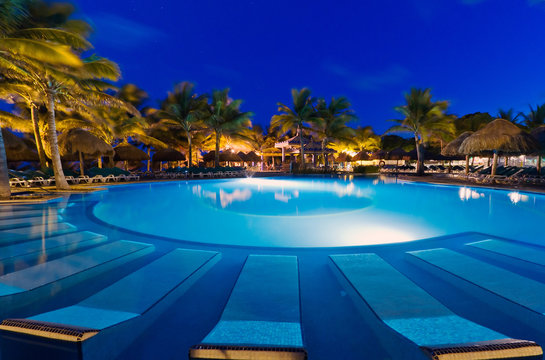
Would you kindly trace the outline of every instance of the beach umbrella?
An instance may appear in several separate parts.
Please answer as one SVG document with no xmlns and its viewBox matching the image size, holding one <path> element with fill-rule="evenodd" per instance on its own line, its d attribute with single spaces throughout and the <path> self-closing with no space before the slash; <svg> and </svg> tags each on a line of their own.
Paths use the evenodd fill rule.
<svg viewBox="0 0 545 360">
<path fill-rule="evenodd" d="M 539 150 L 535 153 L 532 155 L 537 155 L 538 157 L 536 165 L 538 173 L 539 174 L 541 174 L 541 161 L 544 154 L 545 156 L 545 126 L 541 126 L 532 130 L 530 134 L 535 138 L 539 145 Z"/>
<path fill-rule="evenodd" d="M 247 159 L 246 154 L 244 152 L 240 151 L 237 155 L 243 160 L 241 161 L 248 162 L 250 161 L 248 160 Z"/>
<path fill-rule="evenodd" d="M 531 154 L 536 152 L 539 148 L 539 144 L 535 138 L 522 130 L 512 123 L 503 119 L 496 119 L 485 126 L 465 139 L 460 146 L 459 151 L 463 154 L 477 154 L 485 152 L 493 152 L 492 176 L 496 175 L 496 171 L 498 160 L 498 154 L 510 155 Z"/>
<path fill-rule="evenodd" d="M 79 158 L 80 168 L 80 174 L 84 176 L 84 157 L 85 155 L 89 157 L 96 158 L 104 156 L 113 156 L 114 152 L 112 147 L 101 139 L 88 131 L 81 129 L 72 129 L 59 135 L 58 140 L 60 155 L 70 159 L 72 156 L 77 154 Z"/>
<path fill-rule="evenodd" d="M 114 148 L 114 161 L 124 161 L 125 169 L 126 171 L 128 167 L 128 161 L 135 161 L 137 162 L 151 160 L 148 154 L 135 146 L 128 143 L 122 143 Z"/>
<path fill-rule="evenodd" d="M 230 151 L 226 151 L 224 152 L 220 152 L 219 157 L 220 158 L 220 162 L 243 162 L 243 161 L 240 156 L 237 155 L 237 154 Z M 203 156 L 203 160 L 206 162 L 214 161 L 215 157 L 215 151 L 211 151 L 209 152 Z"/>
<path fill-rule="evenodd" d="M 261 162 L 261 157 L 256 154 L 255 152 L 251 151 L 245 155 L 247 163 L 248 162 Z"/>
<path fill-rule="evenodd" d="M 387 155 L 387 153 L 386 151 L 381 149 L 382 150 L 378 150 L 371 154 L 371 159 L 377 160 L 381 160 L 386 159 Z"/>
<path fill-rule="evenodd" d="M 395 161 L 403 160 L 407 157 L 409 156 L 408 153 L 401 148 L 396 148 L 387 153 L 387 159 L 390 160 L 397 160 Z"/>
<path fill-rule="evenodd" d="M 342 152 L 339 154 L 338 154 L 335 160 L 336 161 L 340 163 L 347 162 L 348 162 L 352 161 L 352 157 L 346 153 Z"/>
<path fill-rule="evenodd" d="M 163 149 L 159 150 L 153 154 L 152 159 L 153 162 L 172 161 L 182 161 L 186 160 L 186 159 L 185 155 L 178 151 L 170 148 L 165 148 L 167 149 Z"/>
<path fill-rule="evenodd" d="M 14 134 L 10 131 L 6 129 L 2 128 L 2 130 L 1 128 L 4 145 L 6 152 L 9 151 L 15 152 L 25 150 L 26 146 L 22 138 Z"/>
<path fill-rule="evenodd" d="M 466 164 L 465 165 L 465 174 L 467 175 L 469 172 L 469 154 L 463 154 L 459 152 L 459 149 L 464 140 L 474 133 L 471 131 L 466 131 L 450 142 L 444 147 L 441 153 L 442 155 L 449 156 L 465 155 Z"/>
<path fill-rule="evenodd" d="M 37 152 L 36 147 L 34 142 L 28 139 L 20 137 L 14 134 L 7 130 L 2 129 L 3 139 L 4 137 L 5 148 L 7 160 L 8 162 L 31 161 L 39 161 L 39 157 Z"/>
<path fill-rule="evenodd" d="M 352 156 L 352 161 L 360 161 L 371 160 L 371 156 L 368 153 L 364 151 L 361 151 L 358 153 L 353 157 Z"/>
</svg>

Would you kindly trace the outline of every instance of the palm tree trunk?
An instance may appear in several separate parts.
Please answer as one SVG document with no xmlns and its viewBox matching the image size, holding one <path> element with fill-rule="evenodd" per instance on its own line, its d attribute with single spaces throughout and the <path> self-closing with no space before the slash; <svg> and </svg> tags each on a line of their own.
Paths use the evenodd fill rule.
<svg viewBox="0 0 545 360">
<path fill-rule="evenodd" d="M 188 130 L 187 132 L 188 144 L 188 167 L 192 167 L 192 143 L 191 134 Z"/>
<path fill-rule="evenodd" d="M 98 168 L 100 168 L 101 170 L 102 166 L 102 158 L 100 155 L 97 160 L 97 162 Z"/>
<path fill-rule="evenodd" d="M 150 160 L 147 160 L 147 169 L 148 173 L 150 171 L 151 161 L 151 147 L 149 147 L 147 151 L 147 153 L 150 158 Z"/>
<path fill-rule="evenodd" d="M 537 170 L 537 172 L 540 176 L 541 174 L 541 162 L 542 158 L 541 155 L 538 155 L 536 166 Z"/>
<path fill-rule="evenodd" d="M 47 162 L 45 152 L 39 130 L 39 126 L 36 115 L 36 107 L 33 103 L 29 103 L 31 119 L 33 126 L 34 135 L 39 157 L 40 165 L 41 169 L 43 170 L 47 168 Z"/>
<path fill-rule="evenodd" d="M 322 155 L 324 159 L 324 167 L 327 172 L 328 166 L 328 158 L 325 153 L 325 145 L 326 139 L 323 139 L 322 144 Z"/>
<path fill-rule="evenodd" d="M 83 155 L 81 151 L 79 151 L 79 159 L 80 175 L 83 176 L 84 174 L 84 162 Z"/>
<path fill-rule="evenodd" d="M 215 158 L 215 167 L 218 168 L 219 166 L 219 157 L 220 139 L 220 133 L 217 129 L 216 131 L 216 135 Z"/>
<path fill-rule="evenodd" d="M 261 151 L 261 165 L 260 167 L 262 172 L 264 169 L 264 156 L 262 150 Z"/>
<path fill-rule="evenodd" d="M 497 167 L 498 163 L 498 155 L 496 151 L 495 151 L 493 155 L 493 161 L 492 165 L 491 176 L 495 176 L 496 174 Z"/>
<path fill-rule="evenodd" d="M 55 178 L 55 182 L 57 190 L 69 190 L 70 188 L 65 178 L 63 171 L 58 147 L 57 138 L 56 126 L 55 121 L 55 98 L 53 92 L 48 92 L 47 98 L 48 102 L 48 110 L 49 114 L 48 118 L 50 150 L 54 173 Z"/>
<path fill-rule="evenodd" d="M 468 175 L 469 173 L 469 155 L 470 154 L 466 155 L 466 159 L 464 160 L 466 160 L 465 169 L 465 175 Z"/>
<path fill-rule="evenodd" d="M 11 191 L 9 181 L 9 176 L 8 171 L 7 160 L 2 132 L 0 127 L 0 199 L 9 199 L 11 195 Z"/>
<path fill-rule="evenodd" d="M 300 125 L 298 128 L 298 131 L 300 139 L 300 155 L 301 169 L 303 169 L 305 168 L 304 151 L 303 138 L 302 129 Z"/>
<path fill-rule="evenodd" d="M 420 141 L 419 140 L 417 135 L 415 135 L 415 141 L 417 153 L 417 175 L 423 175 L 424 173 L 424 150 Z"/>
</svg>

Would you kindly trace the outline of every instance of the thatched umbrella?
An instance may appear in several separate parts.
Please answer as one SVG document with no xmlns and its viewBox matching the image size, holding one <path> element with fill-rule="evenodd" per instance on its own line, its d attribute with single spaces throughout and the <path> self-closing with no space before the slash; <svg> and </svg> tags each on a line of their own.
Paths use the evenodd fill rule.
<svg viewBox="0 0 545 360">
<path fill-rule="evenodd" d="M 342 152 L 339 154 L 338 154 L 335 160 L 340 163 L 348 162 L 352 161 L 352 157 L 346 153 Z"/>
<path fill-rule="evenodd" d="M 237 155 L 241 158 L 243 162 L 248 162 L 246 155 L 244 152 L 240 151 Z"/>
<path fill-rule="evenodd" d="M 531 131 L 531 135 L 536 139 L 539 145 L 539 150 L 534 154 L 538 156 L 538 157 L 536 165 L 538 174 L 541 174 L 541 162 L 542 158 L 545 154 L 545 126 L 541 126 L 536 128 Z"/>
<path fill-rule="evenodd" d="M 240 156 L 230 151 L 226 151 L 224 152 L 220 152 L 219 157 L 219 161 L 222 162 L 243 162 L 243 161 Z M 215 151 L 211 151 L 209 152 L 203 156 L 203 161 L 207 162 L 215 160 Z"/>
<path fill-rule="evenodd" d="M 485 152 L 493 152 L 493 162 L 491 175 L 494 176 L 496 172 L 498 160 L 498 154 L 511 155 L 528 154 L 535 153 L 539 148 L 538 142 L 529 134 L 524 132 L 514 124 L 504 119 L 496 119 L 488 124 L 484 127 L 468 137 L 463 141 L 459 149 L 460 153 L 465 154 L 475 154 Z"/>
<path fill-rule="evenodd" d="M 252 151 L 246 154 L 245 153 L 246 161 L 249 162 L 260 162 L 262 161 L 260 156 L 259 156 L 254 152 Z M 240 153 L 239 154 L 240 156 Z"/>
<path fill-rule="evenodd" d="M 463 154 L 459 152 L 459 149 L 464 140 L 474 133 L 471 131 L 466 131 L 450 142 L 445 146 L 441 152 L 442 155 L 449 156 L 465 155 L 465 161 L 466 159 L 465 168 L 465 174 L 467 175 L 469 172 L 469 160 L 470 154 Z"/>
<path fill-rule="evenodd" d="M 4 145 L 6 152 L 8 151 L 15 152 L 24 150 L 27 147 L 22 138 L 14 134 L 10 131 L 6 129 L 2 128 L 1 130 L 4 143 Z"/>
<path fill-rule="evenodd" d="M 106 156 L 113 156 L 114 152 L 111 146 L 90 132 L 82 129 L 72 129 L 61 134 L 58 138 L 59 149 L 61 156 L 79 155 L 80 170 L 80 174 L 84 176 L 84 155 L 95 158 Z"/>
<path fill-rule="evenodd" d="M 397 163 L 400 160 L 404 160 L 407 156 L 408 158 L 408 153 L 404 150 L 401 148 L 396 148 L 387 153 L 387 159 L 390 160 L 396 160 Z"/>
<path fill-rule="evenodd" d="M 360 161 L 371 160 L 371 156 L 368 153 L 364 151 L 361 151 L 358 153 L 353 157 L 352 156 L 352 161 Z"/>
<path fill-rule="evenodd" d="M 124 161 L 125 166 L 125 170 L 127 170 L 127 165 L 128 161 L 143 161 L 150 160 L 149 155 L 145 152 L 136 147 L 128 143 L 122 143 L 114 148 L 114 161 Z"/>
<path fill-rule="evenodd" d="M 7 130 L 2 129 L 3 138 L 4 138 L 6 156 L 8 162 L 31 161 L 39 161 L 39 157 L 37 152 L 36 147 L 34 142 L 28 139 L 19 137 Z"/>
<path fill-rule="evenodd" d="M 378 150 L 371 154 L 371 159 L 376 160 L 382 160 L 386 159 L 387 155 L 387 153 L 386 151 L 381 149 L 382 150 Z"/>
</svg>

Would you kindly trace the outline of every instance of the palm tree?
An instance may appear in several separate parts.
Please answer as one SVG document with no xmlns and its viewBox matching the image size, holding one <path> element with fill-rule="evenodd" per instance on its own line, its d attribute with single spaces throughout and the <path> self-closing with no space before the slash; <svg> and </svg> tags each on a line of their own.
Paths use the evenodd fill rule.
<svg viewBox="0 0 545 360">
<path fill-rule="evenodd" d="M 212 94 L 211 101 L 209 105 L 209 111 L 204 119 L 204 123 L 209 129 L 215 133 L 215 167 L 219 167 L 219 153 L 221 136 L 225 133 L 241 131 L 243 128 L 251 126 L 251 118 L 254 114 L 250 112 L 240 112 L 240 106 L 243 100 L 233 100 L 228 97 L 229 89 L 227 88 L 223 90 L 214 90 Z"/>
<path fill-rule="evenodd" d="M 206 118 L 208 114 L 208 103 L 206 95 L 197 95 L 193 90 L 194 84 L 187 82 L 183 82 L 175 86 L 174 91 L 169 93 L 167 98 L 161 105 L 161 110 L 154 115 L 160 118 L 162 123 L 166 125 L 172 125 L 181 127 L 185 132 L 188 144 L 188 167 L 192 167 L 192 134 L 199 129 L 198 125 L 201 120 Z"/>
<path fill-rule="evenodd" d="M 254 150 L 259 152 L 261 157 L 261 169 L 263 172 L 264 166 L 264 157 L 263 153 L 264 149 L 273 147 L 276 141 L 276 137 L 270 131 L 265 135 L 263 129 L 260 125 L 255 125 L 250 129 L 243 129 L 240 135 L 241 140 L 245 142 L 251 146 Z"/>
<path fill-rule="evenodd" d="M 380 136 L 376 135 L 373 130 L 371 126 L 367 126 L 363 127 L 359 127 L 355 129 L 355 133 L 351 141 L 355 144 L 358 151 L 375 151 L 381 149 L 381 140 Z"/>
<path fill-rule="evenodd" d="M 308 125 L 318 121 L 320 119 L 315 108 L 316 100 L 310 96 L 311 92 L 307 87 L 300 90 L 292 89 L 293 109 L 286 105 L 278 102 L 278 110 L 281 114 L 273 116 L 271 120 L 271 126 L 280 129 L 280 133 L 285 133 L 291 130 L 296 132 L 299 136 L 300 144 L 300 155 L 301 167 L 304 168 L 304 154 L 303 131 Z"/>
<path fill-rule="evenodd" d="M 417 168 L 417 174 L 421 176 L 424 172 L 424 141 L 426 136 L 430 131 L 442 129 L 446 131 L 454 126 L 450 117 L 446 116 L 445 112 L 449 105 L 447 101 L 440 101 L 432 102 L 431 89 L 419 89 L 413 88 L 410 93 L 405 95 L 406 104 L 395 108 L 395 110 L 402 114 L 405 118 L 396 120 L 391 120 L 399 124 L 388 129 L 387 133 L 398 132 L 410 132 L 414 137 L 418 157 Z"/>
<path fill-rule="evenodd" d="M 497 118 L 500 118 L 511 122 L 518 125 L 518 118 L 523 114 L 519 113 L 515 114 L 515 113 L 514 109 L 510 108 L 511 109 L 501 109 L 501 107 L 498 111 Z"/>
<path fill-rule="evenodd" d="M 354 112 L 351 108 L 351 104 L 345 97 L 335 98 L 333 97 L 328 105 L 324 99 L 319 99 L 317 104 L 318 120 L 314 121 L 313 125 L 313 129 L 321 140 L 322 151 L 322 155 L 324 159 L 324 166 L 327 171 L 328 167 L 328 158 L 325 153 L 325 149 L 329 142 L 336 140 L 347 140 L 351 138 L 355 135 L 354 129 L 350 128 L 346 124 L 357 118 Z"/>
<path fill-rule="evenodd" d="M 535 109 L 530 106 L 530 112 L 527 114 L 522 114 L 523 118 L 523 123 L 527 128 L 531 130 L 540 126 L 545 125 L 545 104 L 541 105 L 537 105 Z"/>
</svg>

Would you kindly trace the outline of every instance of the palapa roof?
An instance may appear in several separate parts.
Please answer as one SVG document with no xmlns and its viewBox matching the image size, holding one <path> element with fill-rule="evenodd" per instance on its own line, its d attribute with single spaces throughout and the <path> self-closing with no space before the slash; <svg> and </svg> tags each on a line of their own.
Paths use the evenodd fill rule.
<svg viewBox="0 0 545 360">
<path fill-rule="evenodd" d="M 22 138 L 14 134 L 10 131 L 6 129 L 2 128 L 1 130 L 4 143 L 4 148 L 5 146 L 6 151 L 21 151 L 25 149 L 27 147 Z"/>
<path fill-rule="evenodd" d="M 275 147 L 278 148 L 300 147 L 301 140 L 300 139 L 300 132 L 298 131 L 297 135 L 288 139 L 287 140 L 275 143 Z M 304 145 L 311 143 L 311 138 L 303 136 L 302 138 L 303 144 Z"/>
<path fill-rule="evenodd" d="M 410 158 L 410 154 L 401 148 L 397 148 L 388 152 L 386 158 L 389 160 L 403 160 L 408 159 Z"/>
<path fill-rule="evenodd" d="M 539 144 L 535 138 L 522 130 L 512 123 L 503 119 L 496 119 L 488 124 L 484 127 L 465 139 L 460 146 L 459 151 L 463 154 L 475 154 L 493 151 L 505 155 L 514 154 L 528 154 L 535 153 L 539 148 Z"/>
<path fill-rule="evenodd" d="M 245 160 L 243 161 L 250 162 L 259 162 L 261 161 L 261 157 L 256 154 L 256 153 L 252 151 L 246 154 L 245 155 Z M 240 157 L 240 152 L 239 155 Z"/>
<path fill-rule="evenodd" d="M 114 158 L 115 161 L 140 161 L 151 160 L 148 154 L 140 149 L 128 143 L 124 143 L 115 147 L 114 150 L 115 153 Z"/>
<path fill-rule="evenodd" d="M 101 139 L 88 131 L 81 129 L 72 129 L 59 135 L 58 140 L 59 150 L 61 155 L 70 158 L 70 155 L 74 155 L 79 152 L 90 157 L 107 156 L 112 156 L 114 152 L 112 147 Z"/>
<path fill-rule="evenodd" d="M 442 149 L 441 154 L 447 156 L 453 156 L 462 155 L 459 151 L 460 146 L 466 138 L 467 138 L 473 134 L 473 132 L 471 131 L 466 131 L 450 142 Z"/>
<path fill-rule="evenodd" d="M 361 161 L 370 160 L 373 158 L 365 151 L 361 151 L 358 153 L 353 157 L 352 156 L 352 161 Z M 349 161 L 351 160 L 346 160 Z"/>
<path fill-rule="evenodd" d="M 153 154 L 152 159 L 153 162 L 164 161 L 182 161 L 186 160 L 186 159 L 185 155 L 178 151 L 174 149 L 168 148 L 164 149 L 159 150 Z"/>
<path fill-rule="evenodd" d="M 339 154 L 338 154 L 335 160 L 338 162 L 348 162 L 352 161 L 352 157 L 346 153 L 342 152 Z"/>
<path fill-rule="evenodd" d="M 240 156 L 235 153 L 228 151 L 222 152 L 220 151 L 219 157 L 219 161 L 222 162 L 230 161 L 231 162 L 243 162 L 243 160 Z M 203 161 L 207 162 L 216 160 L 215 159 L 215 151 L 211 151 L 209 152 L 203 156 Z"/>
</svg>

